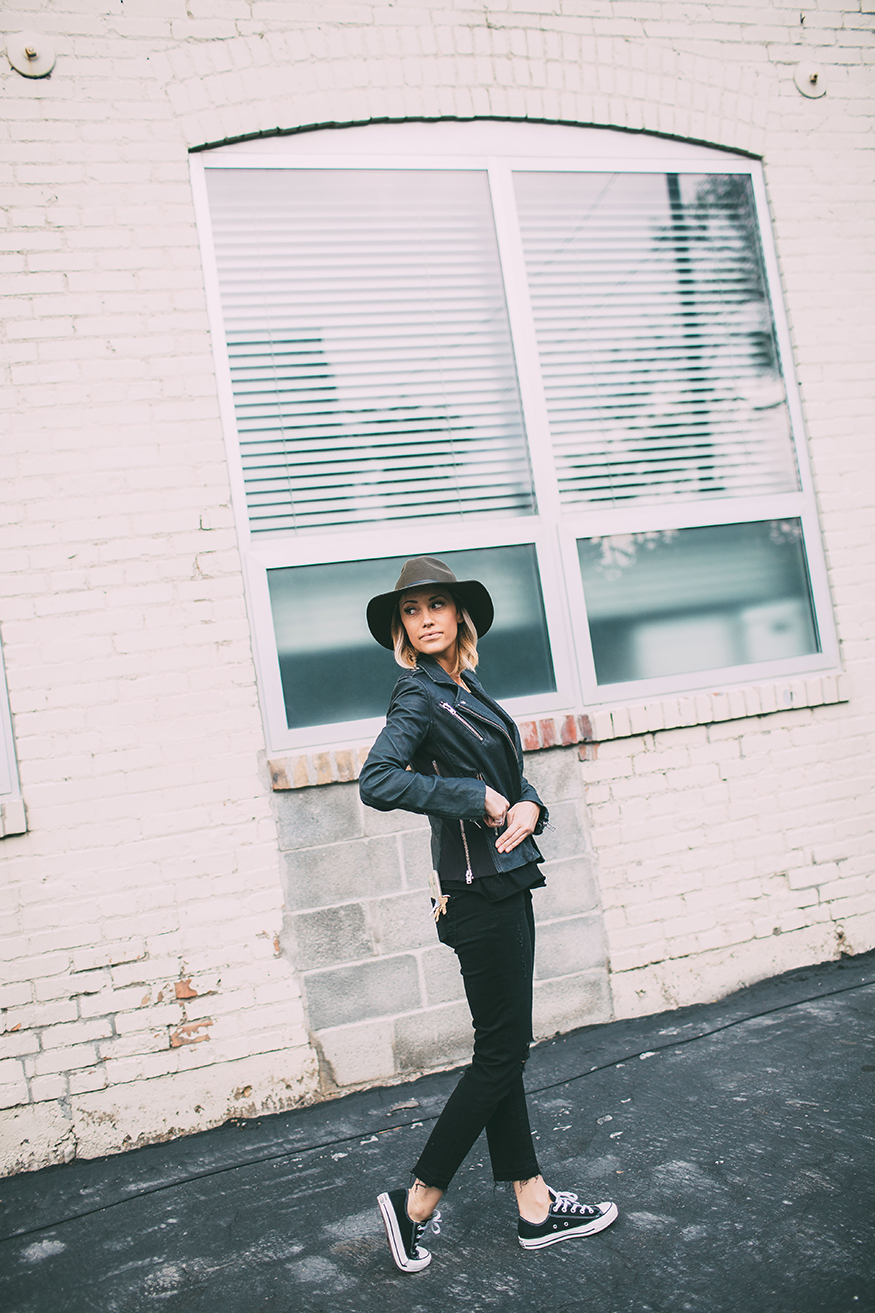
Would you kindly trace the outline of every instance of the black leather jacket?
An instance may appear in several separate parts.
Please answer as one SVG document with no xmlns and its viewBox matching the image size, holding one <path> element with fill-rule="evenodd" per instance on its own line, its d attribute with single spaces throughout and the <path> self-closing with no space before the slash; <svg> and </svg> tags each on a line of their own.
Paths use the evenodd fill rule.
<svg viewBox="0 0 875 1313">
<path fill-rule="evenodd" d="M 453 681 L 433 658 L 422 657 L 416 669 L 402 675 L 394 687 L 384 728 L 370 752 L 360 775 L 360 794 L 366 805 L 382 811 L 397 809 L 428 815 L 432 831 L 432 858 L 435 869 L 446 875 L 446 842 L 460 842 L 459 855 L 473 878 L 508 870 L 543 859 L 533 838 L 528 837 L 508 854 L 495 851 L 494 840 L 501 833 L 483 825 L 486 783 L 506 797 L 511 805 L 525 798 L 542 807 L 535 833 L 540 835 L 548 818 L 547 810 L 522 773 L 522 749 L 518 730 L 512 718 L 486 694 L 470 670 L 462 677 L 478 695 L 476 699 Z"/>
</svg>

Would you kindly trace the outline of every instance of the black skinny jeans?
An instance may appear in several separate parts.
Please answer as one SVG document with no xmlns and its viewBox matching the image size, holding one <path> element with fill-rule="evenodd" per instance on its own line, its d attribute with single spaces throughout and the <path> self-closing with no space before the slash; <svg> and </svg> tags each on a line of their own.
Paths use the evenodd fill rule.
<svg viewBox="0 0 875 1313">
<path fill-rule="evenodd" d="M 539 1174 L 528 1117 L 523 1082 L 523 1071 L 532 1037 L 532 985 L 535 929 L 530 890 L 523 890 L 493 904 L 474 888 L 450 894 L 446 914 L 438 920 L 438 935 L 458 956 L 475 1033 L 473 1057 L 445 1106 L 413 1171 L 424 1184 L 445 1190 L 484 1127 L 495 1181 L 527 1180 Z"/>
</svg>

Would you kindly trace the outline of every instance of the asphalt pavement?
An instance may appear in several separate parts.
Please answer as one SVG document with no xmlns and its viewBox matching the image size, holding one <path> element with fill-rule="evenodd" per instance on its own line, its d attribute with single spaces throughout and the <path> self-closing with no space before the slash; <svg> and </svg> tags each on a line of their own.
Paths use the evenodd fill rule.
<svg viewBox="0 0 875 1313">
<path fill-rule="evenodd" d="M 391 1261 L 375 1202 L 378 1192 L 402 1184 L 458 1073 L 444 1073 L 198 1134 L 116 1156 L 77 1162 L 0 1181 L 0 1310 L 18 1313 L 494 1313 L 875 1313 L 875 952 L 787 973 L 708 1005 L 578 1030 L 533 1048 L 527 1074 L 532 1119 L 546 1180 L 587 1200 L 616 1199 L 621 1217 L 606 1232 L 528 1253 L 517 1245 L 513 1196 L 492 1184 L 484 1142 L 478 1142 L 443 1201 L 441 1235 L 428 1242 L 435 1259 L 421 1274 L 401 1274 Z"/>
</svg>

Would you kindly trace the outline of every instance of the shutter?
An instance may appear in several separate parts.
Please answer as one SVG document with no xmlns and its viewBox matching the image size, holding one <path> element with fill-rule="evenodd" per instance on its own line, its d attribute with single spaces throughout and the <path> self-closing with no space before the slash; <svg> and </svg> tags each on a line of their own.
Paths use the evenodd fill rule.
<svg viewBox="0 0 875 1313">
<path fill-rule="evenodd" d="M 589 174 L 517 171 L 514 180 L 561 499 L 566 510 L 581 504 L 749 496 L 796 490 L 799 486 L 787 406 L 762 264 L 750 180 L 740 175 Z"/>
<path fill-rule="evenodd" d="M 207 181 L 236 416 L 252 531 L 322 531 L 393 519 L 531 514 L 534 500 L 486 174 L 472 171 L 248 169 L 208 168 Z"/>
</svg>

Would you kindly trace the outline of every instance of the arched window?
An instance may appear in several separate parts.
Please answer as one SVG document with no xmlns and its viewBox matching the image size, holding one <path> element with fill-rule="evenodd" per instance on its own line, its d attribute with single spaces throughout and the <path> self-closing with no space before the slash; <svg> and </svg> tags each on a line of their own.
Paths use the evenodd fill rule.
<svg viewBox="0 0 875 1313">
<path fill-rule="evenodd" d="M 383 713 L 397 670 L 365 630 L 365 600 L 390 587 L 403 558 L 428 553 L 449 561 L 459 577 L 481 577 L 496 597 L 497 623 L 481 646 L 487 686 L 517 714 L 542 714 L 830 668 L 837 654 L 759 164 L 718 150 L 608 130 L 485 121 L 377 125 L 272 138 L 202 152 L 192 159 L 232 471 L 271 748 L 310 746 L 367 736 Z"/>
</svg>

